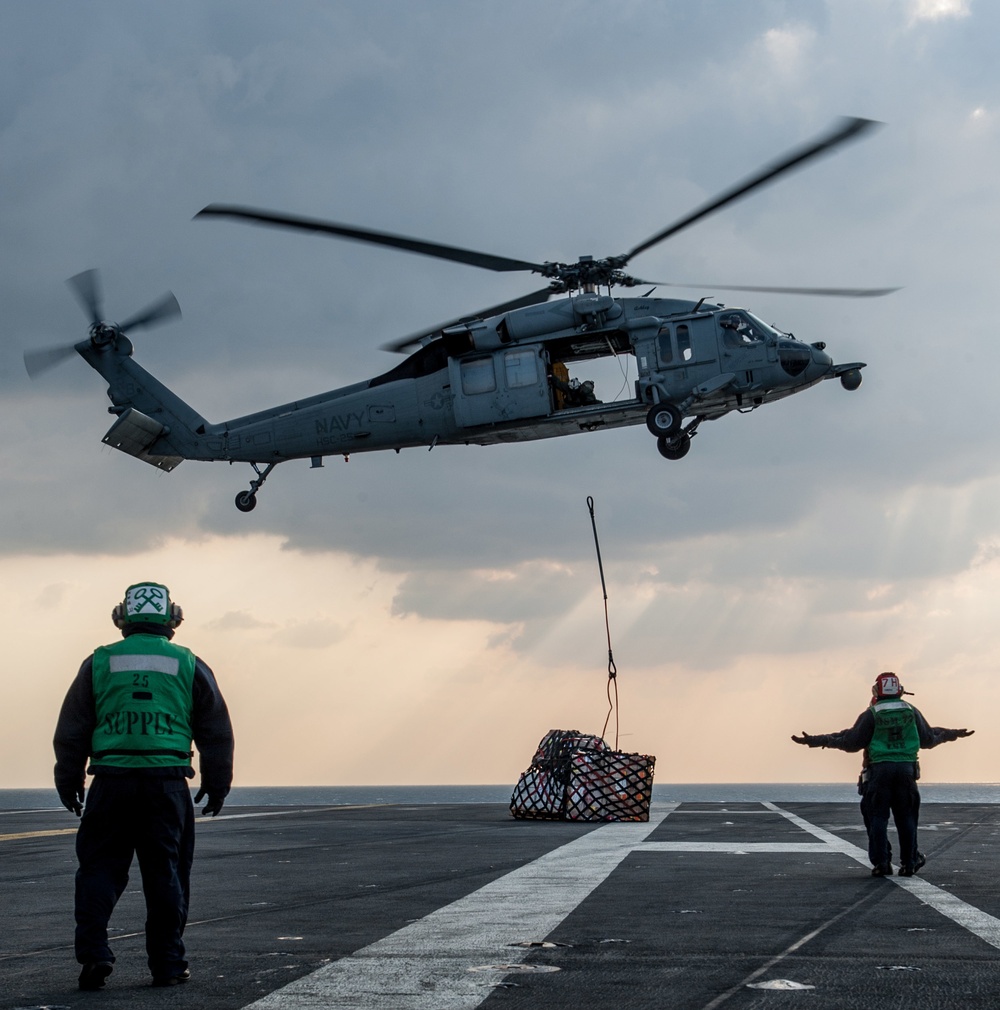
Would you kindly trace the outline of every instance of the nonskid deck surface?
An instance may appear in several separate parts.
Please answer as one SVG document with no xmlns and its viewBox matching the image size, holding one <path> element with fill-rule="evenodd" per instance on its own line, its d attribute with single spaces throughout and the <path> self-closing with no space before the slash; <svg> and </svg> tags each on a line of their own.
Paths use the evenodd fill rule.
<svg viewBox="0 0 1000 1010">
<path fill-rule="evenodd" d="M 91 1006 L 135 1010 L 167 1004 L 217 1008 L 487 1008 L 669 1007 L 702 1010 L 768 1007 L 798 999 L 814 1008 L 995 1007 L 1000 986 L 1000 892 L 997 845 L 1000 805 L 924 803 L 919 844 L 929 859 L 919 878 L 871 878 L 860 815 L 852 803 L 655 803 L 650 822 L 606 825 L 514 821 L 502 804 L 228 808 L 216 820 L 199 820 L 191 913 L 186 935 L 193 978 L 184 988 L 152 990 L 145 965 L 142 898 L 137 867 L 112 921 L 116 968 L 102 993 L 79 992 L 72 950 L 73 820 L 65 811 L 2 812 L 0 821 L 0 1009 Z"/>
</svg>

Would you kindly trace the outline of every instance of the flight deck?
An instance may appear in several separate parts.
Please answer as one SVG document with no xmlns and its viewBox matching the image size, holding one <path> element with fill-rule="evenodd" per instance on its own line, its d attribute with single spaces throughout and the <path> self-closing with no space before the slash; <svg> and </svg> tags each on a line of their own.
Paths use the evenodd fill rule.
<svg viewBox="0 0 1000 1010">
<path fill-rule="evenodd" d="M 191 911 L 185 938 L 193 977 L 184 987 L 151 989 L 143 945 L 144 909 L 137 867 L 111 922 L 116 967 L 102 992 L 79 992 L 72 945 L 75 819 L 61 809 L 0 812 L 0 1009 L 94 1007 L 125 1010 L 186 1005 L 215 1010 L 269 1010 L 467 1008 L 510 1010 L 605 1007 L 707 1010 L 807 1006 L 811 1008 L 995 1008 L 1000 994 L 999 805 L 924 803 L 919 840 L 928 862 L 917 878 L 871 878 L 858 806 L 846 803 L 654 802 L 649 822 L 596 824 L 513 820 L 503 804 L 226 807 L 218 819 L 199 818 Z"/>
</svg>

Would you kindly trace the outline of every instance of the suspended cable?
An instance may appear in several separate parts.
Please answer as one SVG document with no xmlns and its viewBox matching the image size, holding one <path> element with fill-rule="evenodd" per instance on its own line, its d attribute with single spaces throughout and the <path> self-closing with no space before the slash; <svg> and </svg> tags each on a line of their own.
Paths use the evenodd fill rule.
<svg viewBox="0 0 1000 1010">
<path fill-rule="evenodd" d="M 592 496 L 588 496 L 586 500 L 592 523 L 604 604 L 604 612 L 608 649 L 608 671 L 607 694 L 609 707 L 601 737 L 605 736 L 613 712 L 615 716 L 615 750 L 618 751 L 619 728 L 617 678 L 617 672 L 613 655 L 610 630 L 607 592 L 595 515 L 594 500 Z"/>
</svg>

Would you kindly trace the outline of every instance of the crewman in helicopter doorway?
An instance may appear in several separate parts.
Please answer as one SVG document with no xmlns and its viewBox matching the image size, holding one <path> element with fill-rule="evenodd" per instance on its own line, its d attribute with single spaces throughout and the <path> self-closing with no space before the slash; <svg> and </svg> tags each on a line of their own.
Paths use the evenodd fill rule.
<svg viewBox="0 0 1000 1010">
<path fill-rule="evenodd" d="M 931 727 L 919 710 L 901 699 L 907 693 L 894 673 L 886 671 L 877 677 L 872 687 L 872 702 L 850 728 L 831 734 L 791 736 L 793 742 L 810 747 L 833 748 L 850 752 L 865 751 L 861 783 L 861 807 L 868 831 L 868 854 L 873 867 L 872 877 L 892 876 L 891 850 L 887 835 L 890 810 L 900 839 L 900 876 L 911 877 L 926 863 L 926 856 L 917 849 L 917 838 L 920 798 L 917 782 L 919 775 L 918 751 L 972 735 L 974 730 Z"/>
</svg>

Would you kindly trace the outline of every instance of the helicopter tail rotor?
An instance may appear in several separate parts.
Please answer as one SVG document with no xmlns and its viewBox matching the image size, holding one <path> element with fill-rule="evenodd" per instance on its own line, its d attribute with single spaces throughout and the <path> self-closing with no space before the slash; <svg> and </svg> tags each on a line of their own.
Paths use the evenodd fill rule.
<svg viewBox="0 0 1000 1010">
<path fill-rule="evenodd" d="M 27 373 L 31 379 L 36 379 L 45 372 L 53 368 L 73 356 L 76 352 L 76 346 L 71 344 L 45 349 L 24 352 L 24 362 Z"/>
<path fill-rule="evenodd" d="M 181 313 L 179 304 L 172 292 L 167 292 L 164 296 L 141 311 L 135 314 L 124 322 L 117 325 L 122 332 L 154 326 L 173 318 L 180 317 Z"/>
<path fill-rule="evenodd" d="M 89 339 L 91 347 L 98 348 L 114 344 L 129 331 L 146 327 L 150 327 L 181 315 L 180 305 L 173 294 L 169 292 L 120 324 L 103 321 L 99 275 L 98 270 L 90 269 L 71 277 L 67 283 L 90 320 Z M 73 356 L 82 344 L 72 343 L 23 353 L 24 363 L 29 376 L 34 379 Z"/>
<path fill-rule="evenodd" d="M 66 282 L 88 315 L 91 325 L 99 324 L 102 318 L 99 273 L 96 269 L 89 269 L 71 277 Z"/>
</svg>

